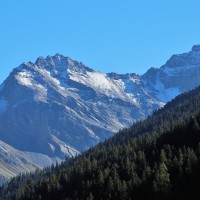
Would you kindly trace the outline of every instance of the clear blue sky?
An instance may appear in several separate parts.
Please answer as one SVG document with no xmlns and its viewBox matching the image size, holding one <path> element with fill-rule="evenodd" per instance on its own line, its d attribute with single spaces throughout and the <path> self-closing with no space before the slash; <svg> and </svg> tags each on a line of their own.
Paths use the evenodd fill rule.
<svg viewBox="0 0 200 200">
<path fill-rule="evenodd" d="M 200 0 L 168 0 L 164 1 L 158 0 L 101 0 L 102 1 L 94 0 L 8 0 L 1 1 L 0 8 L 0 83 L 6 78 L 13 68 L 26 61 L 34 61 L 39 56 L 45 56 L 60 53 L 82 62 L 93 69 L 104 72 L 109 72 L 114 71 L 119 73 L 134 72 L 141 74 L 145 72 L 150 66 L 159 67 L 173 54 L 185 52 L 190 50 L 193 44 L 200 44 Z"/>
</svg>

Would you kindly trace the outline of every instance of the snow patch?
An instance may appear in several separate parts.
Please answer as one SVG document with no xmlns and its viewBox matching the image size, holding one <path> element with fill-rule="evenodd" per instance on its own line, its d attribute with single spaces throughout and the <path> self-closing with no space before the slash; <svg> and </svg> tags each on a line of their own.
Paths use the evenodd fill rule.
<svg viewBox="0 0 200 200">
<path fill-rule="evenodd" d="M 95 133 L 90 129 L 91 128 L 85 127 L 90 136 L 96 138 L 97 139 L 101 139 L 95 135 Z"/>
<path fill-rule="evenodd" d="M 26 71 L 23 71 L 19 72 L 16 76 L 16 77 L 20 84 L 27 86 L 32 86 L 32 81 L 31 83 L 32 75 L 32 74 Z"/>
<path fill-rule="evenodd" d="M 16 75 L 16 79 L 18 80 L 19 84 L 26 86 L 34 90 L 35 90 L 35 97 L 34 95 L 35 100 L 46 102 L 47 98 L 47 88 L 45 88 L 42 84 L 38 83 L 37 84 L 37 80 L 33 75 L 33 74 L 25 70 L 22 71 L 17 73 L 19 74 Z"/>
<path fill-rule="evenodd" d="M 55 151 L 55 147 L 50 143 L 48 143 L 50 147 L 53 152 Z"/>
<path fill-rule="evenodd" d="M 68 69 L 69 76 L 71 80 L 78 82 L 87 86 L 94 89 L 97 93 L 103 94 L 109 97 L 116 98 L 116 97 L 125 99 L 124 98 L 124 95 L 122 89 L 118 87 L 117 86 L 115 82 L 110 79 L 107 75 L 99 72 L 94 72 L 86 71 L 85 74 L 78 72 Z"/>
<path fill-rule="evenodd" d="M 80 152 L 75 149 L 72 147 L 66 144 L 55 136 L 56 135 L 51 134 L 52 138 L 53 141 L 58 145 L 59 145 L 61 152 L 62 152 L 66 155 L 70 156 L 68 157 L 73 157 L 80 153 Z"/>
</svg>

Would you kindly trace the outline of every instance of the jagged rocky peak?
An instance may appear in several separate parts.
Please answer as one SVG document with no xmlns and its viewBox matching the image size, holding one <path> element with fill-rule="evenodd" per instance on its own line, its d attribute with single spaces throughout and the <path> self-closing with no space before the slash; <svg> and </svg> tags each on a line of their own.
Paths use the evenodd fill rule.
<svg viewBox="0 0 200 200">
<path fill-rule="evenodd" d="M 187 53 L 173 55 L 166 63 L 164 66 L 165 68 L 166 66 L 171 68 L 182 67 L 189 66 L 200 65 L 200 45 L 195 45 L 193 46 L 191 51 Z"/>
<path fill-rule="evenodd" d="M 45 58 L 41 56 L 39 57 L 38 57 L 35 63 L 35 65 L 40 66 L 45 66 L 47 63 Z"/>
<path fill-rule="evenodd" d="M 75 71 L 85 71 L 85 70 L 89 71 L 93 71 L 93 70 L 87 67 L 81 62 L 76 61 L 71 59 L 70 57 L 66 57 L 61 54 L 58 53 L 53 56 L 48 55 L 46 58 L 42 57 L 40 57 L 36 60 L 35 65 L 41 68 L 43 68 L 49 71 L 51 71 L 66 72 L 67 68 L 68 69 Z"/>
<path fill-rule="evenodd" d="M 49 71 L 53 70 L 57 70 L 62 71 L 66 70 L 68 65 L 71 65 L 69 64 L 73 63 L 71 59 L 60 54 L 56 54 L 53 56 L 49 56 L 49 54 L 46 58 L 42 57 L 38 57 L 35 63 L 35 65 L 41 68 L 43 68 Z"/>
<path fill-rule="evenodd" d="M 199 51 L 200 53 L 200 45 L 195 45 L 192 47 L 192 51 Z"/>
</svg>

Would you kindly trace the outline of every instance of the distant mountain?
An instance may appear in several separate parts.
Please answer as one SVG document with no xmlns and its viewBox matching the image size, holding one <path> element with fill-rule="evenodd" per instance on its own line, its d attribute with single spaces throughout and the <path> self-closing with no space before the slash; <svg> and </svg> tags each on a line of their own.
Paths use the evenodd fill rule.
<svg viewBox="0 0 200 200">
<path fill-rule="evenodd" d="M 167 200 L 194 200 L 199 198 L 200 163 L 200 86 L 194 90 L 180 95 L 160 109 L 154 112 L 153 115 L 144 120 L 139 121 L 129 128 L 125 128 L 106 141 L 99 144 L 76 157 L 65 161 L 59 166 L 48 168 L 30 175 L 26 175 L 15 177 L 12 181 L 0 188 L 0 198 L 5 200 L 16 199 L 20 200 L 39 199 L 45 200 L 82 199 L 117 199 L 130 200 L 128 199 L 142 200 L 146 199 L 153 200 L 158 200 L 162 199 Z"/>
<path fill-rule="evenodd" d="M 71 157 L 86 149 L 111 136 L 121 128 L 128 127 L 134 122 L 147 116 L 154 110 L 161 107 L 167 102 L 179 94 L 200 85 L 200 46 L 195 45 L 190 52 L 173 56 L 159 69 L 153 68 L 149 69 L 144 75 L 130 74 L 122 74 L 110 73 L 106 74 L 94 71 L 81 63 L 59 54 L 54 56 L 40 57 L 34 63 L 28 62 L 21 65 L 13 70 L 9 76 L 3 83 L 0 88 L 0 139 L 8 144 L 21 151 L 25 151 L 41 153 L 52 157 L 57 156 L 63 159 L 66 156 Z"/>
<path fill-rule="evenodd" d="M 142 81 L 145 85 L 150 94 L 157 98 L 158 100 L 166 103 L 167 102 L 176 96 L 181 93 L 189 90 L 200 85 L 200 45 L 195 45 L 190 52 L 176 55 L 174 55 L 167 61 L 165 65 L 158 69 L 154 68 L 150 68 L 142 77 Z"/>
</svg>

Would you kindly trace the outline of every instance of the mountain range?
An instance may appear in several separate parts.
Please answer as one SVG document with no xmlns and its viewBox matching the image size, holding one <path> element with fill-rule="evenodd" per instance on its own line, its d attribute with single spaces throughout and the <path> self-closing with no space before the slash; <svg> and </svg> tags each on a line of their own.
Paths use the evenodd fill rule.
<svg viewBox="0 0 200 200">
<path fill-rule="evenodd" d="M 99 200 L 103 199 L 110 200 L 114 199 L 125 200 L 133 199 L 138 200 L 144 199 L 155 200 L 179 200 L 198 199 L 199 195 L 200 163 L 200 86 L 193 90 L 183 93 L 168 103 L 162 108 L 156 111 L 150 116 L 133 124 L 130 128 L 125 128 L 114 135 L 114 136 L 77 156 L 66 160 L 59 165 L 49 167 L 42 170 L 38 170 L 34 173 L 21 175 L 13 178 L 11 181 L 0 187 L 0 199 L 7 200 L 33 200 L 43 200 L 86 199 L 90 200 L 95 199 Z"/>
<path fill-rule="evenodd" d="M 141 75 L 132 73 L 126 74 L 109 73 L 105 74 L 86 67 L 83 63 L 75 61 L 68 57 L 58 54 L 44 58 L 40 56 L 33 64 L 32 62 L 24 63 L 14 69 L 0 87 L 0 139 L 2 143 L 12 148 L 11 153 L 17 151 L 24 153 L 28 152 L 34 155 L 39 155 L 46 156 L 51 160 L 57 160 L 76 155 L 94 145 L 110 137 L 120 129 L 131 126 L 133 123 L 150 115 L 153 111 L 162 107 L 169 101 L 178 95 L 200 85 L 200 45 L 196 45 L 187 53 L 173 55 L 164 65 L 159 68 L 150 68 L 145 74 Z M 26 158 L 32 162 L 31 157 Z M 37 166 L 38 162 L 32 165 Z M 2 153 L 2 157 L 6 156 Z"/>
</svg>

